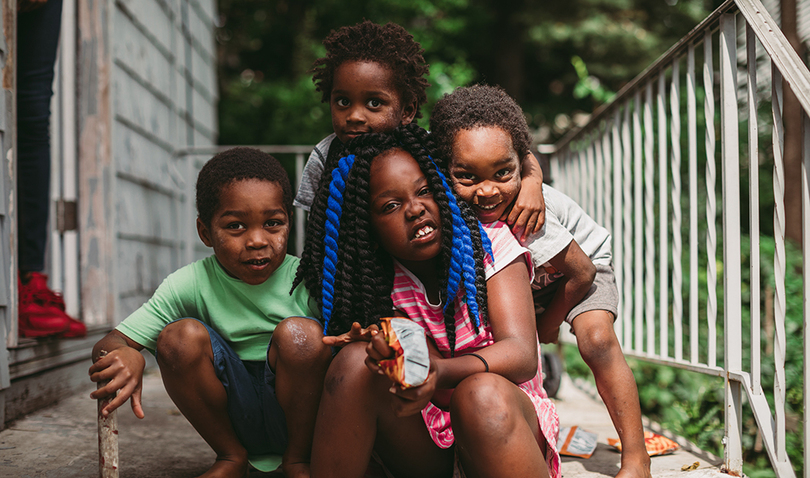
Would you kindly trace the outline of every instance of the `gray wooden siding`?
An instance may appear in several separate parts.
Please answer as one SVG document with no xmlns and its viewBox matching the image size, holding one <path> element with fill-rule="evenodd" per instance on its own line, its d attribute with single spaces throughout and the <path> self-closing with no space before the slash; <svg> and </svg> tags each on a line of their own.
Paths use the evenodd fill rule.
<svg viewBox="0 0 810 478">
<path fill-rule="evenodd" d="M 14 99 L 12 62 L 7 61 L 10 57 L 5 37 L 14 38 L 14 9 L 5 7 L 0 10 L 0 25 L 12 29 L 0 37 L 0 67 L 2 71 L 3 88 L 0 92 L 0 165 L 0 239 L 0 390 L 10 386 L 9 359 L 6 346 L 9 339 L 14 340 L 17 335 L 17 313 L 15 305 L 17 292 L 16 272 L 15 225 L 14 177 L 15 165 L 14 156 L 8 154 L 14 143 L 13 120 L 13 111 Z M 4 421 L 4 394 L 0 392 L 0 429 Z M 3 22 L 6 16 L 11 16 L 10 21 Z"/>
<path fill-rule="evenodd" d="M 175 151 L 188 146 L 215 145 L 217 134 L 217 92 L 214 36 L 215 2 L 211 0 L 116 0 L 112 21 L 111 37 L 113 97 L 113 152 L 115 168 L 115 245 L 117 312 L 112 325 L 119 322 L 148 299 L 165 277 L 197 255 L 186 250 L 197 246 L 189 243 L 194 226 L 193 189 L 198 167 L 187 162 L 192 159 L 175 155 Z"/>
</svg>

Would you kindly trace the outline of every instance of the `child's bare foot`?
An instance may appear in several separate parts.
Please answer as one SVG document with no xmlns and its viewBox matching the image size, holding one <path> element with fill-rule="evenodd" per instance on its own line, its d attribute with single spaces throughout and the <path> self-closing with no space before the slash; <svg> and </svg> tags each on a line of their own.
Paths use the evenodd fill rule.
<svg viewBox="0 0 810 478">
<path fill-rule="evenodd" d="M 198 478 L 248 478 L 248 464 L 246 456 L 244 460 L 231 458 L 220 458 L 218 457 L 215 463 L 211 468 Z"/>
<path fill-rule="evenodd" d="M 310 478 L 310 462 L 288 463 L 283 461 L 281 467 L 284 474 L 285 478 Z"/>
<path fill-rule="evenodd" d="M 650 460 L 647 455 L 646 460 L 622 460 L 621 468 L 619 472 L 616 476 L 616 478 L 652 478 L 650 468 Z"/>
</svg>

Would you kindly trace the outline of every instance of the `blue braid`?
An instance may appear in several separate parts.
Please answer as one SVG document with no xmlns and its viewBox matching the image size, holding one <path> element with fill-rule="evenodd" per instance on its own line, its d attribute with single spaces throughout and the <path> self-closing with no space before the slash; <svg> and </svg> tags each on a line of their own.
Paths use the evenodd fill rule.
<svg viewBox="0 0 810 478">
<path fill-rule="evenodd" d="M 346 180 L 355 160 L 354 154 L 340 159 L 337 167 L 331 173 L 332 179 L 329 185 L 329 194 L 327 202 L 325 230 L 322 290 L 322 312 L 324 323 L 324 332 L 326 336 L 328 324 L 332 314 L 334 295 L 334 285 L 337 262 L 338 241 L 340 226 L 340 220 L 342 213 L 343 195 L 346 185 Z"/>
<path fill-rule="evenodd" d="M 484 250 L 490 257 L 494 262 L 494 256 L 492 250 L 492 245 L 487 233 L 483 226 L 479 220 L 478 225 Z"/>
<path fill-rule="evenodd" d="M 476 273 L 474 254 L 470 232 L 466 223 L 462 218 L 464 235 L 462 236 L 464 253 L 462 257 L 463 261 L 464 275 L 464 283 L 467 294 L 467 302 L 469 313 L 474 319 L 476 327 L 480 327 L 480 318 L 476 299 L 477 295 L 477 289 L 475 285 Z"/>
<path fill-rule="evenodd" d="M 433 164 L 439 176 L 446 194 L 452 217 L 452 245 L 450 269 L 448 272 L 448 284 L 447 288 L 448 300 L 445 305 L 445 309 L 449 306 L 451 302 L 457 295 L 463 272 L 461 262 L 460 252 L 463 250 L 462 238 L 463 234 L 462 224 L 464 223 L 460 216 L 460 212 L 451 188 L 447 182 L 445 177 L 434 161 Z"/>
<path fill-rule="evenodd" d="M 469 313 L 475 323 L 476 327 L 480 327 L 480 317 L 478 305 L 476 300 L 477 290 L 475 283 L 476 274 L 471 235 L 469 228 L 464 220 L 452 190 L 440 168 L 433 162 L 435 168 L 441 180 L 447 196 L 449 205 L 452 215 L 453 231 L 451 261 L 448 279 L 448 300 L 445 306 L 445 310 L 457 295 L 462 281 L 465 289 L 464 300 L 467 304 Z"/>
</svg>

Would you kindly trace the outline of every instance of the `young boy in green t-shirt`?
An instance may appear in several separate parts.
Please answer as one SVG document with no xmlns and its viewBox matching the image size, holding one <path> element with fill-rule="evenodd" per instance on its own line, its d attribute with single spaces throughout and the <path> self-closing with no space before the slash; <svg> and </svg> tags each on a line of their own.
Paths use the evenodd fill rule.
<svg viewBox="0 0 810 478">
<path fill-rule="evenodd" d="M 144 360 L 139 351 L 146 348 L 155 355 L 167 392 L 183 414 L 218 455 L 215 463 L 204 476 L 246 476 L 249 455 L 283 454 L 282 468 L 286 477 L 309 476 L 309 460 L 314 424 L 326 370 L 332 357 L 330 348 L 324 344 L 319 309 L 303 287 L 291 288 L 299 260 L 286 254 L 292 210 L 292 189 L 285 171 L 274 157 L 251 148 L 235 148 L 215 155 L 200 171 L 197 182 L 198 235 L 215 255 L 185 266 L 166 278 L 150 299 L 94 346 L 90 377 L 93 383 L 110 379 L 110 383 L 90 394 L 95 400 L 119 393 L 102 412 L 105 416 L 131 398 L 132 411 L 142 419 L 141 390 Z"/>
</svg>

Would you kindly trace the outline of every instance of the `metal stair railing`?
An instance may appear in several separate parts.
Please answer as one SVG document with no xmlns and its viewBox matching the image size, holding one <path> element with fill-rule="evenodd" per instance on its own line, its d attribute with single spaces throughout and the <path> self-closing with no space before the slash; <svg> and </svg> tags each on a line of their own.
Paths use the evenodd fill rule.
<svg viewBox="0 0 810 478">
<path fill-rule="evenodd" d="M 784 130 L 782 114 L 784 80 L 801 104 L 803 121 L 802 194 L 803 242 L 803 330 L 807 331 L 810 292 L 810 162 L 810 73 L 759 0 L 728 0 L 590 117 L 589 123 L 540 152 L 550 154 L 551 176 L 556 186 L 579 202 L 591 216 L 611 230 L 620 301 L 616 330 L 626 355 L 648 361 L 716 376 L 725 380 L 725 470 L 741 477 L 743 464 L 742 411 L 746 397 L 772 465 L 779 478 L 796 477 L 786 449 L 786 391 L 785 360 L 789 353 L 805 357 L 802 388 L 805 411 L 810 400 L 807 360 L 810 338 L 804 338 L 802 351 L 786 350 L 786 316 L 786 302 Z M 773 176 L 775 253 L 772 261 L 775 279 L 773 356 L 774 370 L 762 371 L 760 221 L 760 195 L 765 192 L 759 181 L 760 155 L 773 156 Z M 743 360 L 743 264 L 749 262 L 750 348 L 745 350 L 750 360 Z M 749 205 L 741 203 L 740 165 L 749 169 Z M 748 209 L 750 249 L 743 261 L 742 209 Z M 757 116 L 758 104 L 767 90 L 773 113 L 764 119 Z M 774 382 L 773 405 L 769 403 L 761 385 L 764 372 Z M 718 263 L 721 267 L 722 303 L 717 302 Z M 804 477 L 810 477 L 808 450 L 804 444 Z M 717 202 L 717 167 L 721 174 L 721 202 Z M 706 284 L 704 304 L 699 300 L 701 275 Z M 741 142 L 740 131 L 747 121 L 746 142 Z M 803 436 L 810 437 L 808 421 L 803 420 Z M 770 147 L 760 148 L 760 138 L 770 139 Z M 705 230 L 705 244 L 698 240 L 700 227 Z M 718 158 L 716 139 L 718 132 L 721 145 Z M 722 246 L 722 261 L 717 257 L 717 246 Z"/>
</svg>

